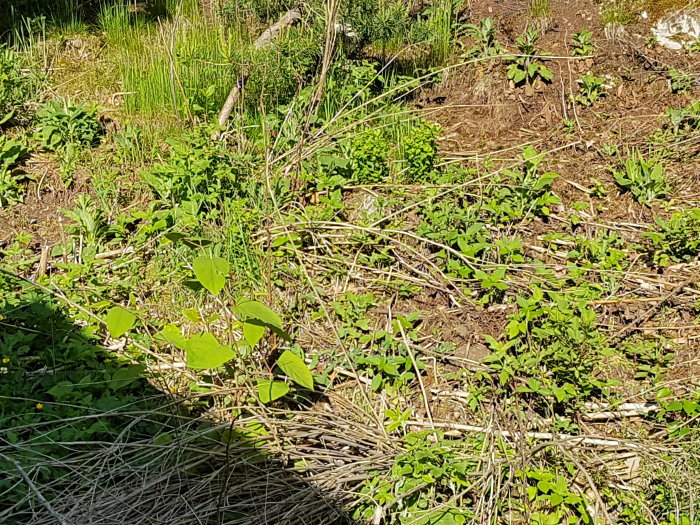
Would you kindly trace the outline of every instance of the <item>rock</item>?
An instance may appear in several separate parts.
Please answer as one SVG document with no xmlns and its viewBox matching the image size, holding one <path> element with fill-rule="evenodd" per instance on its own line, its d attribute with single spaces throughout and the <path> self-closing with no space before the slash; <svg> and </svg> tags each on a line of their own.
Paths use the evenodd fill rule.
<svg viewBox="0 0 700 525">
<path fill-rule="evenodd" d="M 690 12 L 683 10 L 678 10 L 667 14 L 658 21 L 656 25 L 652 28 L 652 32 L 656 38 L 659 45 L 675 50 L 680 50 L 686 45 L 694 42 L 700 39 L 700 11 Z"/>
</svg>

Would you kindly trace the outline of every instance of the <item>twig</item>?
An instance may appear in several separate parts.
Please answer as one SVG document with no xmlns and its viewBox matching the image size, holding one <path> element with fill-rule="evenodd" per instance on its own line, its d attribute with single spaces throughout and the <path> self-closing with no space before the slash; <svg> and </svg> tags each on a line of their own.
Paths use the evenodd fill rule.
<svg viewBox="0 0 700 525">
<path fill-rule="evenodd" d="M 70 525 L 68 521 L 65 518 L 55 511 L 49 503 L 39 491 L 22 467 L 16 460 L 4 454 L 0 453 L 0 456 L 8 462 L 12 463 L 30 490 L 53 518 L 55 518 L 60 525 Z"/>
</svg>

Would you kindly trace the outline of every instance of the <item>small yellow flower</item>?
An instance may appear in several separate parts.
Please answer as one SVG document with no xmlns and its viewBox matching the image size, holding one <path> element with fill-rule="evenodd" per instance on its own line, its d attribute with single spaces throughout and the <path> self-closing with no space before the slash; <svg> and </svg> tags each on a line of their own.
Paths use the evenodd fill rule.
<svg viewBox="0 0 700 525">
<path fill-rule="evenodd" d="M 177 387 L 173 386 L 170 386 L 169 389 L 170 392 L 173 393 L 177 391 Z"/>
<path fill-rule="evenodd" d="M 35 405 L 37 410 L 42 410 L 44 408 L 44 404 L 42 403 L 36 403 L 36 405 Z"/>
<path fill-rule="evenodd" d="M 3 364 L 6 364 L 10 362 L 10 358 L 3 358 L 2 361 Z"/>
</svg>

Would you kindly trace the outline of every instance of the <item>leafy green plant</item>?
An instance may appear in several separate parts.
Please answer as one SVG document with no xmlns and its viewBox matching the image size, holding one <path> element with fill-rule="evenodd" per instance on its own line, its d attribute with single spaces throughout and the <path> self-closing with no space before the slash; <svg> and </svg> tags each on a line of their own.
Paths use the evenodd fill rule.
<svg viewBox="0 0 700 525">
<path fill-rule="evenodd" d="M 571 487 L 565 475 L 558 473 L 552 469 L 544 468 L 538 469 L 531 468 L 517 473 L 528 481 L 527 492 L 528 500 L 535 509 L 531 518 L 531 525 L 558 525 L 564 523 L 579 523 L 590 524 L 594 522 L 589 512 L 587 498 Z"/>
<path fill-rule="evenodd" d="M 695 87 L 695 80 L 694 75 L 676 69 L 672 67 L 668 69 L 669 80 L 671 92 L 674 94 L 687 94 Z"/>
<path fill-rule="evenodd" d="M 75 105 L 68 102 L 54 101 L 46 104 L 43 109 L 37 112 L 37 121 L 36 135 L 42 146 L 49 151 L 64 152 L 73 148 L 78 149 L 83 147 L 95 145 L 103 133 L 103 129 L 98 120 L 96 108 L 80 105 Z"/>
<path fill-rule="evenodd" d="M 478 24 L 469 24 L 465 25 L 465 31 L 466 35 L 475 41 L 475 45 L 464 53 L 465 59 L 477 57 L 482 58 L 496 56 L 502 54 L 504 50 L 500 43 L 496 40 L 495 35 L 496 30 L 493 18 L 486 18 L 481 20 Z"/>
<path fill-rule="evenodd" d="M 631 192 L 635 199 L 639 202 L 647 205 L 656 199 L 667 195 L 670 189 L 668 182 L 665 176 L 663 165 L 661 161 L 657 159 L 645 159 L 641 153 L 637 151 L 633 151 L 624 161 L 622 170 L 613 170 L 614 179 L 620 187 Z"/>
<path fill-rule="evenodd" d="M 578 79 L 579 87 L 579 94 L 575 96 L 575 100 L 580 104 L 587 107 L 591 106 L 599 99 L 606 95 L 603 87 L 605 80 L 603 77 L 596 77 L 593 73 L 589 72 L 583 75 Z"/>
<path fill-rule="evenodd" d="M 21 114 L 23 106 L 37 94 L 40 82 L 36 74 L 32 72 L 25 74 L 22 70 L 22 61 L 18 54 L 4 45 L 0 45 L 0 126 L 16 119 Z"/>
<path fill-rule="evenodd" d="M 696 208 L 673 213 L 667 220 L 656 216 L 656 227 L 654 231 L 642 233 L 650 241 L 654 262 L 662 266 L 667 266 L 672 263 L 688 262 L 700 253 L 700 208 Z"/>
<path fill-rule="evenodd" d="M 507 71 L 507 78 L 517 85 L 524 83 L 528 85 L 533 85 L 539 80 L 546 82 L 552 81 L 553 75 L 552 71 L 544 65 L 542 59 L 544 56 L 536 45 L 540 35 L 540 31 L 532 27 L 528 26 L 524 35 L 516 38 L 516 45 L 519 55 L 507 57 L 505 62 L 510 64 Z"/>
<path fill-rule="evenodd" d="M 16 174 L 15 169 L 22 158 L 26 156 L 29 150 L 24 141 L 19 139 L 11 138 L 5 135 L 0 135 L 0 207 L 16 203 L 21 202 L 23 197 L 23 187 L 21 184 L 21 177 Z"/>
<path fill-rule="evenodd" d="M 353 141 L 351 147 L 351 169 L 354 179 L 361 184 L 368 184 L 380 182 L 386 179 L 389 174 L 389 168 L 387 159 L 388 149 L 388 144 L 382 134 L 381 130 L 369 128 L 360 133 Z"/>
<path fill-rule="evenodd" d="M 484 209 L 491 213 L 496 220 L 506 219 L 513 220 L 523 218 L 531 214 L 538 216 L 545 217 L 549 215 L 551 206 L 560 202 L 559 198 L 551 192 L 551 185 L 558 175 L 552 172 L 540 174 L 538 168 L 542 159 L 536 149 L 531 146 L 526 146 L 523 151 L 523 161 L 522 168 L 518 170 L 503 170 L 503 174 L 508 180 L 509 184 L 495 185 L 493 192 L 484 205 Z"/>
<path fill-rule="evenodd" d="M 592 40 L 592 34 L 587 27 L 582 29 L 582 31 L 573 35 L 572 40 L 572 56 L 590 56 L 595 49 Z"/>
<path fill-rule="evenodd" d="M 429 181 L 439 159 L 437 139 L 441 129 L 437 124 L 425 121 L 421 121 L 416 125 L 411 127 L 410 131 L 403 139 L 401 144 L 406 168 L 405 174 L 408 181 L 415 183 Z"/>
<path fill-rule="evenodd" d="M 474 515 L 470 510 L 470 503 L 475 496 L 473 483 L 469 479 L 471 473 L 475 472 L 479 464 L 478 455 L 472 453 L 480 447 L 480 439 L 467 439 L 456 441 L 445 439 L 443 432 L 433 431 L 409 433 L 403 438 L 406 451 L 395 457 L 390 472 L 376 476 L 364 482 L 360 492 L 367 496 L 353 513 L 353 519 L 367 521 L 375 516 L 379 505 L 386 520 L 391 523 L 456 524 L 464 523 Z"/>
</svg>

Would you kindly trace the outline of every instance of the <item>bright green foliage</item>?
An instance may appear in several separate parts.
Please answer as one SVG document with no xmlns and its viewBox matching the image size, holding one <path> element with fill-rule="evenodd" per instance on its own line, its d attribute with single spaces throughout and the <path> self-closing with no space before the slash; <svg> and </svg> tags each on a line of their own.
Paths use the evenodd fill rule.
<svg viewBox="0 0 700 525">
<path fill-rule="evenodd" d="M 529 469 L 519 473 L 527 482 L 527 493 L 529 502 L 536 509 L 531 518 L 531 525 L 558 525 L 566 523 L 574 524 L 593 524 L 593 519 L 588 510 L 589 503 L 586 497 L 579 494 L 578 490 L 570 486 L 564 473 L 559 474 L 549 469 Z M 572 471 L 574 466 L 570 465 Z"/>
<path fill-rule="evenodd" d="M 552 71 L 543 64 L 541 51 L 536 45 L 540 35 L 540 31 L 534 28 L 529 26 L 524 35 L 516 38 L 516 45 L 518 52 L 518 56 L 512 56 L 505 59 L 509 64 L 507 72 L 507 78 L 517 85 L 523 84 L 533 85 L 539 80 L 547 82 L 551 81 L 553 77 Z"/>
<path fill-rule="evenodd" d="M 247 177 L 253 165 L 253 159 L 229 151 L 213 141 L 202 131 L 177 139 L 171 139 L 167 141 L 170 147 L 165 162 L 154 165 L 148 170 L 141 172 L 141 176 L 164 207 L 174 207 L 179 206 L 190 211 L 193 218 L 202 213 L 210 213 L 218 209 L 225 199 L 243 194 Z"/>
<path fill-rule="evenodd" d="M 559 293 L 550 293 L 548 298 L 538 287 L 533 287 L 532 297 L 528 298 L 521 296 L 517 297 L 518 311 L 510 317 L 504 341 L 499 341 L 489 336 L 485 336 L 493 352 L 485 360 L 498 379 L 498 384 L 507 391 L 515 391 L 533 400 L 540 409 L 557 410 L 574 408 L 590 398 L 603 392 L 612 383 L 597 378 L 595 371 L 608 351 L 605 336 L 597 330 L 595 325 L 596 315 L 593 309 L 587 305 L 585 300 Z"/>
<path fill-rule="evenodd" d="M 380 182 L 386 179 L 389 175 L 388 156 L 388 143 L 383 137 L 381 130 L 369 128 L 365 130 L 356 137 L 351 146 L 351 168 L 354 179 L 361 184 L 368 184 Z"/>
<path fill-rule="evenodd" d="M 405 175 L 409 182 L 417 183 L 430 181 L 432 175 L 439 158 L 437 142 L 437 138 L 441 130 L 440 125 L 425 121 L 421 121 L 420 123 L 412 127 L 408 135 L 404 137 L 402 144 L 404 159 L 406 167 Z"/>
<path fill-rule="evenodd" d="M 296 383 L 308 389 L 313 390 L 314 386 L 313 378 L 306 364 L 300 357 L 288 350 L 281 354 L 276 363 L 279 368 Z"/>
<path fill-rule="evenodd" d="M 287 382 L 279 381 L 259 380 L 257 384 L 257 390 L 260 401 L 267 404 L 284 396 L 291 390 Z"/>
<path fill-rule="evenodd" d="M 695 76 L 691 73 L 683 72 L 671 67 L 668 71 L 671 92 L 674 94 L 687 94 L 694 88 L 696 81 Z"/>
<path fill-rule="evenodd" d="M 24 188 L 20 183 L 22 178 L 14 172 L 22 158 L 26 156 L 29 151 L 24 141 L 19 139 L 10 138 L 5 135 L 0 135 L 0 207 L 20 202 L 22 201 Z"/>
<path fill-rule="evenodd" d="M 479 440 L 465 440 L 455 441 L 445 439 L 443 433 L 435 431 L 409 433 L 404 439 L 406 451 L 396 457 L 388 475 L 377 476 L 365 482 L 361 491 L 369 497 L 353 513 L 353 519 L 367 521 L 375 514 L 377 505 L 381 506 L 387 523 L 433 525 L 458 525 L 467 523 L 473 515 L 470 509 L 473 499 L 478 493 L 470 477 L 479 467 L 478 455 L 474 452 L 480 448 Z"/>
<path fill-rule="evenodd" d="M 666 266 L 672 263 L 688 262 L 697 256 L 700 252 L 700 208 L 692 209 L 673 213 L 669 219 L 656 218 L 656 230 L 651 232 L 646 232 L 642 235 L 650 240 L 654 261 L 661 266 Z"/>
<path fill-rule="evenodd" d="M 633 151 L 625 160 L 623 166 L 623 170 L 614 170 L 613 173 L 615 180 L 620 187 L 631 192 L 635 199 L 639 202 L 647 205 L 656 199 L 668 195 L 670 188 L 664 172 L 662 161 L 653 158 L 648 160 L 638 151 Z"/>
<path fill-rule="evenodd" d="M 572 56 L 590 56 L 595 49 L 595 47 L 592 42 L 592 33 L 585 27 L 581 32 L 574 34 L 572 38 Z"/>
<path fill-rule="evenodd" d="M 104 131 L 98 120 L 95 108 L 82 105 L 76 105 L 66 102 L 54 101 L 46 104 L 43 109 L 37 111 L 37 121 L 36 135 L 43 148 L 52 151 L 63 152 L 69 149 L 95 145 Z"/>
<path fill-rule="evenodd" d="M 560 202 L 559 198 L 551 192 L 551 185 L 558 175 L 552 172 L 542 174 L 538 173 L 538 167 L 542 160 L 540 155 L 531 145 L 523 149 L 523 167 L 518 170 L 504 170 L 502 174 L 511 180 L 510 184 L 496 187 L 493 193 L 484 206 L 497 219 L 503 219 L 514 220 L 526 217 L 530 213 L 542 217 L 549 216 L 551 206 Z"/>
<path fill-rule="evenodd" d="M 215 296 L 224 288 L 225 284 L 230 268 L 229 262 L 219 256 L 213 258 L 202 256 L 196 258 L 192 264 L 194 273 L 200 284 Z"/>
<path fill-rule="evenodd" d="M 22 66 L 20 56 L 10 49 L 0 44 L 0 126 L 18 117 L 25 103 L 33 99 L 38 89 L 39 83 L 35 73 L 24 74 L 21 70 Z"/>
<path fill-rule="evenodd" d="M 495 25 L 492 18 L 485 18 L 478 24 L 469 24 L 465 25 L 465 34 L 475 40 L 476 45 L 469 49 L 464 55 L 465 58 L 480 58 L 496 56 L 503 53 L 504 49 L 495 37 Z"/>
<path fill-rule="evenodd" d="M 601 97 L 605 96 L 605 92 L 603 86 L 605 79 L 602 77 L 598 77 L 590 72 L 581 76 L 578 81 L 580 86 L 579 89 L 579 94 L 575 96 L 575 100 L 580 104 L 587 107 L 591 106 Z"/>
<path fill-rule="evenodd" d="M 110 309 L 107 313 L 105 320 L 106 326 L 112 338 L 117 338 L 125 334 L 133 327 L 136 320 L 136 316 L 121 307 L 117 306 Z"/>
</svg>

